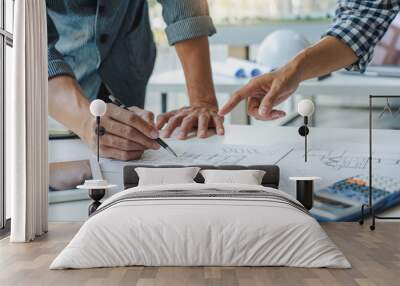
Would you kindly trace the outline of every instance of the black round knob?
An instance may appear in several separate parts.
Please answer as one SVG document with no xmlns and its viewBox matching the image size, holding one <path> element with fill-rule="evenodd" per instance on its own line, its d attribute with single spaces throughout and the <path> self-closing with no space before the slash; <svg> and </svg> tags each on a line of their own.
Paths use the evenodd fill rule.
<svg viewBox="0 0 400 286">
<path fill-rule="evenodd" d="M 104 135 L 106 131 L 104 127 L 100 126 L 99 128 L 97 127 L 96 126 L 95 133 L 97 135 L 102 136 Z"/>
<path fill-rule="evenodd" d="M 298 131 L 301 137 L 302 135 L 303 137 L 309 134 L 309 128 L 305 125 L 304 125 L 300 127 Z"/>
</svg>

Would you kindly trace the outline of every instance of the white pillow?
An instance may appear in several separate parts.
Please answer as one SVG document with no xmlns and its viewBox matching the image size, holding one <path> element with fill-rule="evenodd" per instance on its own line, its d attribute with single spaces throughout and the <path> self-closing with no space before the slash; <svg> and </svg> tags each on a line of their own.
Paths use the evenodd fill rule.
<svg viewBox="0 0 400 286">
<path fill-rule="evenodd" d="M 149 168 L 139 167 L 135 169 L 139 177 L 139 181 L 138 186 L 161 185 L 172 184 L 176 184 L 195 183 L 194 179 L 199 172 L 200 168 L 196 167 L 169 168 Z"/>
<path fill-rule="evenodd" d="M 208 170 L 202 170 L 201 173 L 205 180 L 205 184 L 218 183 L 233 183 L 238 184 L 257 185 L 262 185 L 262 180 L 266 172 L 261 170 L 214 170 L 210 169 Z"/>
</svg>

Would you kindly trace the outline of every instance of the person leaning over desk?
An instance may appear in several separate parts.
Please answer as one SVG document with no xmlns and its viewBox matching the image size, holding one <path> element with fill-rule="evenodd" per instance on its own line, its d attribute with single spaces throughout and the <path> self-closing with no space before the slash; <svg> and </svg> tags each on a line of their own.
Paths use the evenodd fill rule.
<svg viewBox="0 0 400 286">
<path fill-rule="evenodd" d="M 207 0 L 159 0 L 163 9 L 163 17 L 167 25 L 166 32 L 169 44 L 174 45 L 184 70 L 191 107 L 186 107 L 160 115 L 154 124 L 154 115 L 150 112 L 143 110 L 146 86 L 153 70 L 156 54 L 156 49 L 150 26 L 147 0 L 108 1 L 104 0 L 46 0 L 48 29 L 49 114 L 78 135 L 84 142 L 94 149 L 96 145 L 94 132 L 95 122 L 89 111 L 90 101 L 97 98 L 106 99 L 110 92 L 127 106 L 132 106 L 131 112 L 108 103 L 106 116 L 101 120 L 106 133 L 101 139 L 100 151 L 102 156 L 123 160 L 139 159 L 145 149 L 158 149 L 159 145 L 153 141 L 160 135 L 158 129 L 165 127 L 162 135 L 167 138 L 179 125 L 181 131 L 177 138 L 185 139 L 190 131 L 197 126 L 197 135 L 203 138 L 208 136 L 208 127 L 214 127 L 219 135 L 224 134 L 223 119 L 217 114 L 218 108 L 212 80 L 210 63 L 208 37 L 215 33 L 215 28 L 209 15 Z"/>
<path fill-rule="evenodd" d="M 285 112 L 274 107 L 283 102 L 295 92 L 301 82 L 308 79 L 324 75 L 345 67 L 363 72 L 372 57 L 375 46 L 384 35 L 390 24 L 396 16 L 400 9 L 400 0 L 342 0 L 338 2 L 334 23 L 319 42 L 301 52 L 282 68 L 274 72 L 265 74 L 254 79 L 238 91 L 234 95 L 219 111 L 219 115 L 223 116 L 230 112 L 239 102 L 246 99 L 248 103 L 248 114 L 259 120 L 274 120 L 285 116 Z"/>
</svg>

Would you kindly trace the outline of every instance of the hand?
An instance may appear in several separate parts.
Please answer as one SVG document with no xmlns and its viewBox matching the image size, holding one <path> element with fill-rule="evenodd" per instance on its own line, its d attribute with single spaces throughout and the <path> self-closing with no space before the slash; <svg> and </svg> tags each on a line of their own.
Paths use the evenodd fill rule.
<svg viewBox="0 0 400 286">
<path fill-rule="evenodd" d="M 216 105 L 211 104 L 209 105 L 205 105 L 189 107 L 184 107 L 180 109 L 172 111 L 162 114 L 157 117 L 157 121 L 156 128 L 161 129 L 165 126 L 161 136 L 169 138 L 175 129 L 180 126 L 180 132 L 177 137 L 177 138 L 182 140 L 187 138 L 188 134 L 197 128 L 197 136 L 200 138 L 205 138 L 209 137 L 208 128 L 215 128 L 218 135 L 223 135 L 224 131 L 223 118 L 217 114 L 218 109 Z"/>
<path fill-rule="evenodd" d="M 273 108 L 286 100 L 289 96 L 293 94 L 298 87 L 301 80 L 296 68 L 291 65 L 288 65 L 277 71 L 263 75 L 253 79 L 246 85 L 234 94 L 232 98 L 221 108 L 218 114 L 223 116 L 232 111 L 239 102 L 245 99 L 248 99 L 248 114 L 253 117 L 259 120 L 274 120 L 285 116 L 286 112 Z"/>
<path fill-rule="evenodd" d="M 105 128 L 106 132 L 100 139 L 100 155 L 103 157 L 111 158 L 125 161 L 139 159 L 146 149 L 159 149 L 160 145 L 153 140 L 159 137 L 159 133 L 154 124 L 154 116 L 151 112 L 145 111 L 136 107 L 131 107 L 129 111 L 112 104 L 107 104 L 107 112 L 101 119 L 101 126 Z M 81 137 L 93 150 L 97 150 L 97 136 L 95 133 L 96 125 L 96 121 L 94 117 L 89 114 L 88 119 L 84 122 L 83 133 Z"/>
</svg>

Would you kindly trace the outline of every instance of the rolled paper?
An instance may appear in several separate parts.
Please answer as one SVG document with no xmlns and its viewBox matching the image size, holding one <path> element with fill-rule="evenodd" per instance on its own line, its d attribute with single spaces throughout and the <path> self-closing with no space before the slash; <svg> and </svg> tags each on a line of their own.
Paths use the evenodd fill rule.
<svg viewBox="0 0 400 286">
<path fill-rule="evenodd" d="M 224 62 L 214 62 L 212 66 L 214 74 L 219 75 L 226 76 L 234 78 L 248 78 L 257 76 L 266 73 L 270 72 L 272 69 L 266 66 L 255 63 L 250 61 L 233 58 L 229 58 Z"/>
</svg>

